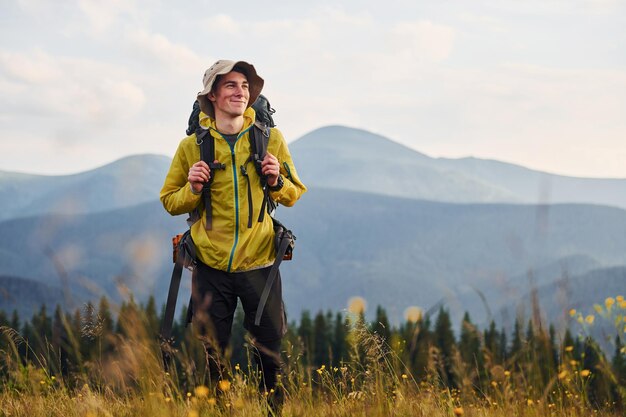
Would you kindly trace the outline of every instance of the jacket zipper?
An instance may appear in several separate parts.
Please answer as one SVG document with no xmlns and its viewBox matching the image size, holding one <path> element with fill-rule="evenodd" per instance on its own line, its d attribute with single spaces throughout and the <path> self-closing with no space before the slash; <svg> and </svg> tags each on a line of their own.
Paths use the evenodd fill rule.
<svg viewBox="0 0 626 417">
<path fill-rule="evenodd" d="M 237 136 L 237 140 L 230 146 L 231 152 L 231 158 L 233 177 L 234 192 L 235 204 L 235 231 L 234 240 L 229 259 L 228 263 L 227 272 L 231 272 L 232 265 L 236 248 L 238 243 L 239 233 L 239 199 L 238 176 L 238 172 L 236 164 L 235 152 L 235 148 L 236 144 L 241 137 L 252 127 L 252 125 L 243 131 Z"/>
</svg>

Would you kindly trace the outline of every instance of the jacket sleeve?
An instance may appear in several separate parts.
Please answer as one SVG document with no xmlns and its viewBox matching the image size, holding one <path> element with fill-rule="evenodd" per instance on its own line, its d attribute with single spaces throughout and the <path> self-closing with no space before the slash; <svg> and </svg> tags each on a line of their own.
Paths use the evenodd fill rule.
<svg viewBox="0 0 626 417">
<path fill-rule="evenodd" d="M 201 195 L 196 195 L 191 192 L 191 188 L 187 179 L 190 166 L 191 156 L 186 152 L 183 139 L 179 145 L 171 164 L 160 193 L 160 199 L 166 211 L 173 215 L 178 215 L 187 213 L 192 211 L 197 207 L 201 200 Z"/>
<path fill-rule="evenodd" d="M 307 191 L 306 187 L 301 181 L 295 167 L 286 142 L 281 132 L 277 129 L 272 129 L 272 137 L 269 144 L 277 145 L 275 156 L 278 158 L 280 165 L 280 171 L 284 180 L 284 186 L 279 190 L 270 192 L 271 198 L 282 205 L 290 207 L 294 205 L 301 195 Z M 274 149 L 272 145 L 272 150 Z"/>
</svg>

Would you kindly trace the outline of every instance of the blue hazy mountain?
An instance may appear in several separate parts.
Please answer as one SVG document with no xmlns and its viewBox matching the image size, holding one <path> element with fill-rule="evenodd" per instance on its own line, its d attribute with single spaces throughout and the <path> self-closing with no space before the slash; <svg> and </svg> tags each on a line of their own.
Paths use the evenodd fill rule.
<svg viewBox="0 0 626 417">
<path fill-rule="evenodd" d="M 494 312 L 504 303 L 515 301 L 531 288 L 526 277 L 535 270 L 547 269 L 541 283 L 562 278 L 561 269 L 545 267 L 551 265 L 565 265 L 569 274 L 578 275 L 591 269 L 623 264 L 626 251 L 626 210 L 602 206 L 567 204 L 547 206 L 494 204 L 459 204 L 424 201 L 349 191 L 312 188 L 294 209 L 280 207 L 277 216 L 297 234 L 295 260 L 281 266 L 286 303 L 291 314 L 298 314 L 303 309 L 343 309 L 351 296 L 363 296 L 372 308 L 379 303 L 388 309 L 392 317 L 399 319 L 406 308 L 415 305 L 427 308 L 442 300 L 455 312 L 470 311 L 477 320 L 483 319 L 484 307 L 475 290 L 488 294 Z M 140 301 L 154 293 L 159 303 L 165 300 L 171 269 L 171 236 L 186 229 L 183 216 L 169 217 L 158 201 L 107 212 L 68 216 L 50 215 L 16 219 L 0 223 L 0 235 L 16 237 L 0 241 L 0 263 L 3 275 L 26 278 L 60 288 L 70 288 L 75 299 L 97 298 L 104 294 L 117 301 L 130 290 Z"/>
<path fill-rule="evenodd" d="M 378 193 L 387 195 L 447 202 L 496 202 L 542 204 L 570 202 L 608 205 L 626 208 L 626 179 L 597 179 L 569 177 L 542 172 L 503 162 L 473 158 L 450 159 L 444 158 L 432 158 L 381 136 L 362 130 L 338 126 L 329 126 L 312 131 L 289 146 L 306 183 L 315 186 Z"/>
<path fill-rule="evenodd" d="M 533 286 L 544 288 L 566 276 L 574 277 L 626 264 L 626 221 L 624 179 L 585 179 L 557 176 L 495 161 L 431 158 L 378 135 L 355 129 L 335 126 L 315 130 L 289 145 L 302 178 L 311 189 L 293 209 L 280 207 L 276 216 L 292 228 L 298 237 L 294 261 L 282 264 L 285 296 L 290 313 L 297 315 L 302 309 L 343 308 L 350 296 L 364 296 L 371 307 L 381 303 L 398 320 L 407 306 L 416 305 L 427 309 L 443 300 L 454 312 L 471 311 L 475 320 L 487 319 L 484 299 L 493 314 L 529 293 Z M 0 276 L 11 277 L 14 289 L 16 280 L 26 279 L 58 289 L 68 308 L 105 294 L 116 301 L 129 291 L 141 300 L 153 293 L 163 303 L 171 270 L 171 236 L 187 229 L 183 216 L 171 218 L 156 200 L 171 159 L 162 156 L 144 155 L 127 158 L 87 172 L 66 176 L 39 176 L 0 172 Z M 21 296 L 36 297 L 37 291 L 21 291 Z M 188 279 L 180 297 L 188 296 Z M 0 296 L 0 309 L 10 307 Z M 539 201 L 563 204 L 535 204 Z"/>
<path fill-rule="evenodd" d="M 168 157 L 157 155 L 138 155 L 123 158 L 99 168 L 71 175 L 55 176 L 24 174 L 0 171 L 0 220 L 54 212 L 66 214 L 96 212 L 131 206 L 156 199 L 162 186 L 164 178 L 171 161 Z"/>
</svg>

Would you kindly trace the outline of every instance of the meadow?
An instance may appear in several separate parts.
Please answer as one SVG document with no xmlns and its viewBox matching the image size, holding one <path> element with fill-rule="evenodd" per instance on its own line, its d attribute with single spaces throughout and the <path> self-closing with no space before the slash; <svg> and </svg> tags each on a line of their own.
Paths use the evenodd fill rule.
<svg viewBox="0 0 626 417">
<path fill-rule="evenodd" d="M 297 323 L 293 322 L 283 344 L 284 371 L 280 386 L 285 398 L 282 416 L 573 416 L 623 416 L 626 397 L 626 351 L 621 344 L 625 330 L 626 302 L 621 295 L 594 306 L 593 315 L 570 310 L 571 321 L 580 325 L 580 333 L 557 334 L 553 327 L 537 321 L 518 322 L 510 336 L 493 325 L 482 331 L 472 324 L 468 314 L 464 317 L 459 336 L 455 337 L 448 312 L 441 307 L 436 317 L 421 316 L 419 310 L 412 311 L 400 326 L 390 326 L 384 309 L 379 306 L 374 322 L 367 322 L 358 299 L 347 313 L 319 312 L 314 318 L 306 311 Z M 228 353 L 232 362 L 227 377 L 212 384 L 207 380 L 203 349 L 192 329 L 183 327 L 184 311 L 174 330 L 176 341 L 168 369 L 164 369 L 160 343 L 157 337 L 159 319 L 153 300 L 139 306 L 132 299 L 113 310 L 104 298 L 98 307 L 90 305 L 72 315 L 57 309 L 51 317 L 44 308 L 29 321 L 20 325 L 19 318 L 0 315 L 0 416 L 272 416 L 266 399 L 276 393 L 259 393 L 257 387 L 260 375 L 253 362 L 253 343 L 243 331 L 235 331 L 232 348 Z M 615 324 L 614 355 L 607 355 L 587 333 L 596 320 L 610 320 Z"/>
</svg>

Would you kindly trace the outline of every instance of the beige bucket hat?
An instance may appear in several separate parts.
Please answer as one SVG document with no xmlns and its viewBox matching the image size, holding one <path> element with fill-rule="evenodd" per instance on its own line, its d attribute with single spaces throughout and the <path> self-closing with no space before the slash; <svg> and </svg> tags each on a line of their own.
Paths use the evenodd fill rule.
<svg viewBox="0 0 626 417">
<path fill-rule="evenodd" d="M 207 96 L 211 89 L 218 75 L 223 75 L 229 73 L 236 67 L 241 69 L 245 74 L 248 80 L 250 97 L 247 107 L 249 107 L 255 102 L 262 90 L 265 81 L 257 74 L 254 66 L 244 61 L 218 60 L 210 68 L 205 71 L 203 78 L 204 89 L 198 93 L 197 98 L 202 112 L 215 119 L 215 115 L 213 106 Z"/>
</svg>

